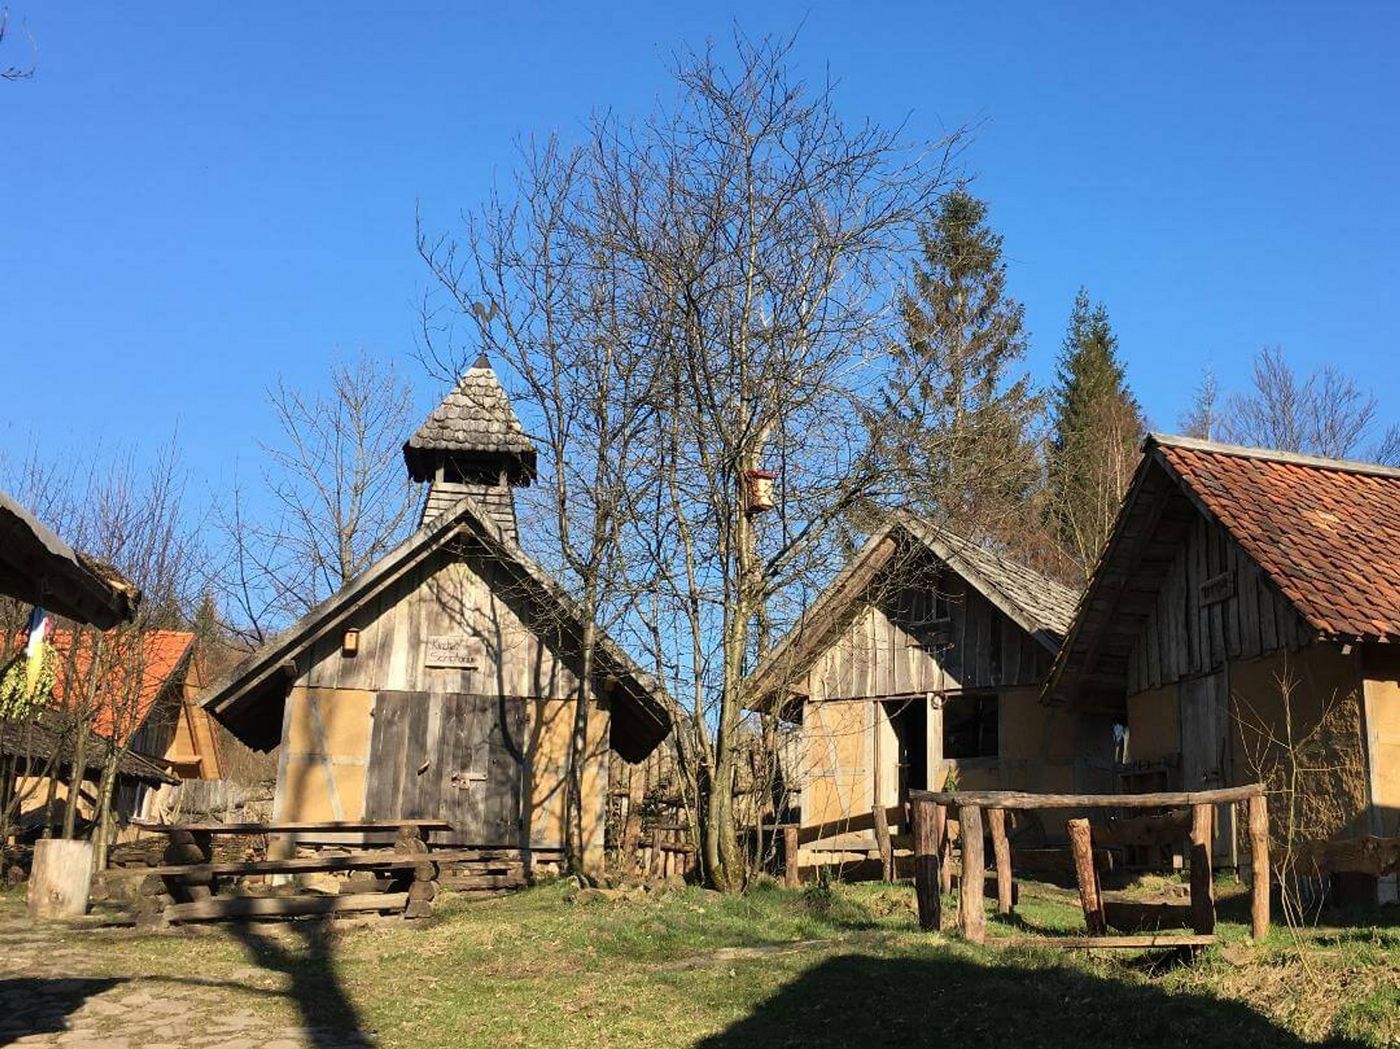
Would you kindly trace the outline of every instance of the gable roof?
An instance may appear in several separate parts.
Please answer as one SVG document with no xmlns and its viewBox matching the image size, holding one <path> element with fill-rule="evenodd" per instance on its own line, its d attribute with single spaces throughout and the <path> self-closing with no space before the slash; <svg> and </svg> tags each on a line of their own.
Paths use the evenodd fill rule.
<svg viewBox="0 0 1400 1049">
<path fill-rule="evenodd" d="M 536 468 L 536 450 L 484 353 L 463 375 L 456 386 L 404 445 L 405 462 L 414 481 L 428 481 L 439 453 L 453 453 L 467 457 L 503 457 L 514 466 L 517 480 L 534 478 Z"/>
<path fill-rule="evenodd" d="M 24 719 L 0 719 L 0 754 L 15 760 L 15 770 L 21 774 L 41 775 L 45 770 L 60 779 L 68 779 L 76 750 L 78 732 L 86 732 L 88 737 L 84 750 L 84 771 L 89 777 L 102 773 L 108 746 L 105 737 L 84 726 L 76 726 L 58 710 L 46 709 Z M 119 776 L 150 784 L 175 784 L 179 782 L 158 760 L 131 749 L 118 757 L 117 772 Z"/>
<path fill-rule="evenodd" d="M 269 735 L 252 726 L 256 708 L 268 700 L 283 701 L 290 669 L 320 639 L 339 627 L 351 614 L 453 540 L 467 535 L 500 565 L 513 574 L 522 591 L 541 604 L 543 617 L 568 629 L 581 630 L 582 610 L 554 579 L 510 538 L 471 496 L 464 496 L 446 511 L 428 521 L 366 571 L 270 641 L 239 662 L 200 696 L 201 705 L 251 745 L 266 749 L 279 741 L 281 718 L 276 719 L 277 730 Z M 600 672 L 615 676 L 620 687 L 612 694 L 612 747 L 632 762 L 647 756 L 670 732 L 671 722 L 664 689 L 600 628 L 595 656 Z"/>
<path fill-rule="evenodd" d="M 833 640 L 865 598 L 869 585 L 900 551 L 902 542 L 914 542 L 951 569 L 1050 652 L 1054 653 L 1068 628 L 1076 605 L 1073 591 L 1012 559 L 911 513 L 898 511 L 874 533 L 804 613 L 794 628 L 765 656 L 748 680 L 747 703 L 751 709 L 768 709 L 788 682 L 807 668 Z"/>
<path fill-rule="evenodd" d="M 1164 435 L 1151 435 L 1144 450 L 1154 452 L 1210 515 L 1221 524 L 1320 635 L 1351 640 L 1400 641 L 1400 468 L 1239 447 Z"/>
<path fill-rule="evenodd" d="M 1067 699 L 1086 689 L 1090 677 L 1117 694 L 1122 652 L 1109 659 L 1104 654 L 1134 632 L 1156 594 L 1188 520 L 1197 513 L 1224 528 L 1299 617 L 1300 628 L 1319 638 L 1394 642 L 1400 638 L 1400 470 L 1378 465 L 1237 446 L 1169 435 L 1150 434 L 1143 444 L 1143 455 L 1044 691 L 1046 699 Z"/>
<path fill-rule="evenodd" d="M 141 599 L 140 591 L 111 567 L 90 556 L 75 551 L 13 498 L 0 490 L 0 592 L 29 604 L 38 605 L 60 616 L 107 630 L 134 616 Z"/>
</svg>

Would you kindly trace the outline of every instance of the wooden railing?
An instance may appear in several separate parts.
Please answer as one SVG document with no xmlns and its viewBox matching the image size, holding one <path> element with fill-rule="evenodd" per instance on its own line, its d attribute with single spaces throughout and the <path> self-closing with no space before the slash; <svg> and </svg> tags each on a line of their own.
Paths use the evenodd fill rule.
<svg viewBox="0 0 1400 1049">
<path fill-rule="evenodd" d="M 920 925 L 928 931 L 941 928 L 941 891 L 949 888 L 947 813 L 955 808 L 960 822 L 962 860 L 957 919 L 960 934 L 978 944 L 985 940 L 983 826 L 985 812 L 992 837 L 999 911 L 1008 914 L 1013 906 L 1012 854 L 1006 831 L 1007 810 L 1135 808 L 1187 808 L 1190 812 L 1190 893 L 1194 938 L 1150 937 L 1153 946 L 1207 942 L 1213 938 L 1216 919 L 1211 858 L 1213 811 L 1215 805 L 1245 803 L 1248 807 L 1248 825 L 1253 853 L 1251 932 L 1256 939 L 1267 935 L 1270 923 L 1269 854 L 1267 804 L 1262 783 L 1196 792 L 1165 792 L 1142 794 L 1039 794 L 1015 791 L 910 792 L 914 843 L 914 870 Z M 1093 845 L 1088 820 L 1072 819 L 1067 824 L 1081 902 L 1090 936 L 1079 946 L 1143 946 L 1135 940 L 1105 936 L 1104 908 L 1093 856 Z"/>
</svg>

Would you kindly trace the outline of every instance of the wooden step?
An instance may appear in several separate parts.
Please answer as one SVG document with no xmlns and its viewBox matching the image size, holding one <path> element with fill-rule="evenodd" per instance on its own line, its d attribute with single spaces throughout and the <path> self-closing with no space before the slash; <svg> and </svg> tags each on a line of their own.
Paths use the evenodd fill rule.
<svg viewBox="0 0 1400 1049">
<path fill-rule="evenodd" d="M 522 888 L 527 884 L 523 874 L 491 874 L 487 875 L 442 876 L 440 883 L 443 888 L 453 890 L 498 889 Z"/>
<path fill-rule="evenodd" d="M 403 911 L 408 903 L 408 892 L 367 893 L 331 896 L 245 897 L 218 897 L 190 902 L 170 904 L 165 908 L 164 916 L 167 921 L 176 922 L 271 917 L 291 917 L 337 913 Z"/>
</svg>

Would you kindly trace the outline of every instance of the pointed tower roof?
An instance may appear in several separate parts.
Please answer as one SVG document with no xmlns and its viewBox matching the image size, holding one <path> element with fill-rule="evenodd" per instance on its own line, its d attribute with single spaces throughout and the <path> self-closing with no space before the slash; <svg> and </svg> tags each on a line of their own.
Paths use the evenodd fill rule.
<svg viewBox="0 0 1400 1049">
<path fill-rule="evenodd" d="M 482 354 L 443 401 L 404 446 L 405 460 L 411 476 L 417 481 L 429 480 L 437 464 L 446 458 L 486 465 L 498 464 L 510 474 L 513 483 L 527 483 L 534 478 L 536 470 L 536 449 L 524 430 L 487 357 Z"/>
</svg>

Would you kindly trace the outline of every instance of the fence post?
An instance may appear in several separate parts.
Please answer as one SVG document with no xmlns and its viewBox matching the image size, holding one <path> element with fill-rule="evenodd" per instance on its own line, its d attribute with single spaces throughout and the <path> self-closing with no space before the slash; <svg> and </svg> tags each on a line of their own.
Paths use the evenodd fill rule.
<svg viewBox="0 0 1400 1049">
<path fill-rule="evenodd" d="M 935 829 L 936 821 L 936 806 L 929 800 L 917 799 L 912 802 L 911 816 L 914 852 L 914 878 L 920 928 L 929 931 L 938 931 L 941 925 L 940 861 Z"/>
<path fill-rule="evenodd" d="M 947 809 L 944 805 L 935 803 L 934 808 L 934 847 L 939 863 L 939 887 L 942 894 L 950 894 L 952 889 L 951 845 L 947 817 Z"/>
<path fill-rule="evenodd" d="M 1214 933 L 1215 911 L 1212 864 L 1212 842 L 1213 808 L 1212 804 L 1198 804 L 1192 806 L 1190 889 L 1193 930 L 1203 935 Z"/>
<path fill-rule="evenodd" d="M 1006 827 L 1007 813 L 1005 809 L 991 807 L 988 811 L 994 853 L 997 883 L 998 913 L 1008 915 L 1012 913 L 1014 904 L 1011 853 Z"/>
<path fill-rule="evenodd" d="M 959 812 L 962 857 L 959 902 L 959 927 L 962 934 L 970 942 L 983 943 L 985 939 L 985 916 L 983 908 L 986 872 L 982 836 L 982 811 L 977 805 L 960 805 Z"/>
<path fill-rule="evenodd" d="M 1269 826 L 1266 795 L 1261 794 L 1248 798 L 1248 825 L 1251 842 L 1252 864 L 1251 893 L 1251 935 L 1255 940 L 1267 937 L 1270 926 L 1270 887 Z"/>
<path fill-rule="evenodd" d="M 799 872 L 799 850 L 798 827 L 794 825 L 785 825 L 783 829 L 784 857 L 784 886 L 792 890 L 798 888 L 800 883 Z"/>
</svg>

